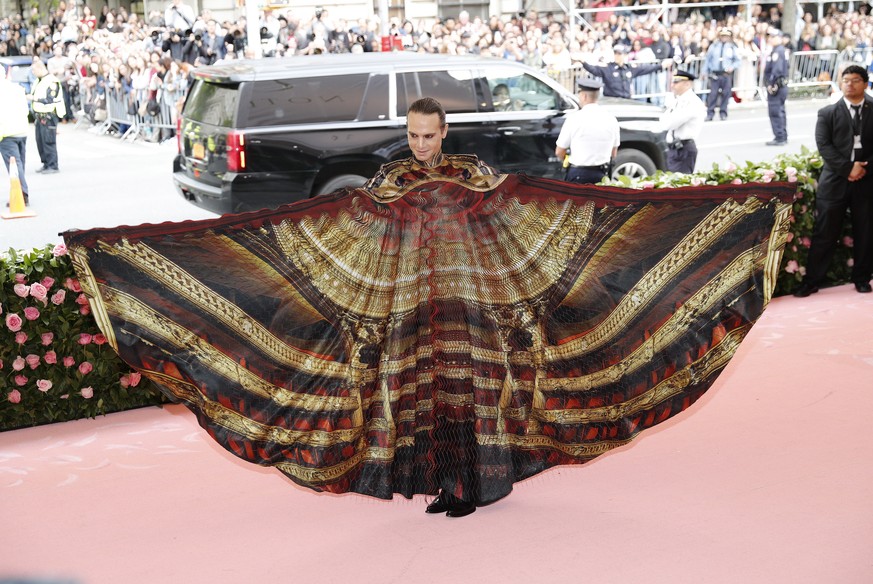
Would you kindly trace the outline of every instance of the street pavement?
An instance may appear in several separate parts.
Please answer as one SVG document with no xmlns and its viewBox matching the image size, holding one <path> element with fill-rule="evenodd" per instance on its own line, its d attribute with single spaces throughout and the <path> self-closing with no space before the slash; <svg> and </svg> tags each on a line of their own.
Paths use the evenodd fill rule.
<svg viewBox="0 0 873 584">
<path fill-rule="evenodd" d="M 38 213 L 36 217 L 0 221 L 0 254 L 10 248 L 27 249 L 62 242 L 59 233 L 66 230 L 212 218 L 216 215 L 185 202 L 172 185 L 172 161 L 177 149 L 175 139 L 159 144 L 120 141 L 117 137 L 96 135 L 83 128 L 68 124 L 60 127 L 58 137 L 60 173 L 48 175 L 34 173 L 40 164 L 33 135 L 28 139 L 27 172 L 32 210 Z M 715 163 L 724 164 L 730 160 L 739 165 L 748 161 L 766 161 L 783 152 L 798 153 L 803 145 L 815 150 L 813 131 L 817 110 L 827 103 L 823 100 L 788 102 L 789 143 L 781 148 L 764 145 L 772 136 L 765 104 L 731 104 L 729 120 L 707 122 L 698 144 L 700 152 L 696 169 L 708 169 Z M 8 200 L 8 177 L 0 164 L 0 198 Z"/>
</svg>

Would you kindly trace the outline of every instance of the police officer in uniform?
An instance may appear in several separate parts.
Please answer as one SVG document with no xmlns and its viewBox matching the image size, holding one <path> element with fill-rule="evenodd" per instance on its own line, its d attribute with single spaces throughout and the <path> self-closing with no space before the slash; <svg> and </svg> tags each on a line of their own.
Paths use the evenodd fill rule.
<svg viewBox="0 0 873 584">
<path fill-rule="evenodd" d="M 34 58 L 31 69 L 37 80 L 28 98 L 32 103 L 37 147 L 43 166 L 35 172 L 50 173 L 55 173 L 59 171 L 56 141 L 58 121 L 66 114 L 61 84 L 57 77 L 49 72 L 45 64 L 38 58 Z"/>
<path fill-rule="evenodd" d="M 738 49 L 732 39 L 732 31 L 724 26 L 719 32 L 718 40 L 712 44 L 706 54 L 701 73 L 709 76 L 710 84 L 710 92 L 707 98 L 707 110 L 706 121 L 713 120 L 716 107 L 720 110 L 720 118 L 724 121 L 727 117 L 727 107 L 732 94 L 732 73 L 742 64 Z"/>
<path fill-rule="evenodd" d="M 672 99 L 668 98 L 667 108 L 661 116 L 660 120 L 663 127 L 667 132 L 667 140 L 670 146 L 667 158 L 667 169 L 672 172 L 693 173 L 696 162 L 698 151 L 695 140 L 700 134 L 702 130 L 706 108 L 701 100 L 694 92 L 692 87 L 695 76 L 689 72 L 679 70 L 672 77 Z"/>
<path fill-rule="evenodd" d="M 788 49 L 784 46 L 782 31 L 775 29 L 770 29 L 769 34 L 770 55 L 767 59 L 764 71 L 764 78 L 768 95 L 767 101 L 768 107 L 768 112 L 774 137 L 767 145 L 776 146 L 785 145 L 787 141 L 787 120 L 785 106 L 788 93 L 787 80 L 789 70 L 788 57 Z"/>
<path fill-rule="evenodd" d="M 627 48 L 623 45 L 614 45 L 614 62 L 601 66 L 582 63 L 584 69 L 591 74 L 601 78 L 603 83 L 603 95 L 609 97 L 631 98 L 631 82 L 633 78 L 666 69 L 672 66 L 672 60 L 666 58 L 662 63 L 640 64 L 632 66 L 626 63 Z"/>
<path fill-rule="evenodd" d="M 581 109 L 568 115 L 557 139 L 555 153 L 559 160 L 564 160 L 569 150 L 569 166 L 565 179 L 570 182 L 589 184 L 596 184 L 608 175 L 612 160 L 616 155 L 620 141 L 620 129 L 616 118 L 597 103 L 603 83 L 597 79 L 586 78 L 578 81 Z"/>
</svg>

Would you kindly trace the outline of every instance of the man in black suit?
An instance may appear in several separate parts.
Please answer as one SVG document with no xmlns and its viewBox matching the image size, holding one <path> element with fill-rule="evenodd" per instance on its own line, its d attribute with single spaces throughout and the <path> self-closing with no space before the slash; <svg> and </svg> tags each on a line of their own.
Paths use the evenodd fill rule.
<svg viewBox="0 0 873 584">
<path fill-rule="evenodd" d="M 853 258 L 852 277 L 856 290 L 861 293 L 871 293 L 870 281 L 873 270 L 873 167 L 870 163 L 873 159 L 873 99 L 865 94 L 869 75 L 863 67 L 852 65 L 843 70 L 840 83 L 844 98 L 819 110 L 815 132 L 816 144 L 824 162 L 816 196 L 816 216 L 804 280 L 794 295 L 798 297 L 805 297 L 817 292 L 824 279 L 835 250 L 847 209 L 851 210 L 853 237 Z"/>
</svg>

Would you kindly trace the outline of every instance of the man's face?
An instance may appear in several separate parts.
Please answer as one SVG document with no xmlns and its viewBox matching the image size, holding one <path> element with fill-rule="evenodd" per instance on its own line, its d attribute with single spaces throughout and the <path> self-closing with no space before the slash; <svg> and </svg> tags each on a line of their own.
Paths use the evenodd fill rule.
<svg viewBox="0 0 873 584">
<path fill-rule="evenodd" d="M 408 143 L 416 160 L 422 162 L 431 162 L 441 151 L 442 141 L 447 136 L 448 124 L 440 126 L 439 114 L 423 114 L 415 112 L 409 112 L 407 119 L 407 127 Z"/>
<path fill-rule="evenodd" d="M 863 98 L 866 88 L 866 84 L 861 76 L 855 73 L 851 73 L 842 75 L 840 86 L 843 93 L 844 97 L 851 101 L 857 101 Z"/>
<path fill-rule="evenodd" d="M 672 89 L 674 94 L 678 96 L 683 94 L 691 88 L 692 84 L 690 80 L 674 80 L 672 84 Z"/>
</svg>

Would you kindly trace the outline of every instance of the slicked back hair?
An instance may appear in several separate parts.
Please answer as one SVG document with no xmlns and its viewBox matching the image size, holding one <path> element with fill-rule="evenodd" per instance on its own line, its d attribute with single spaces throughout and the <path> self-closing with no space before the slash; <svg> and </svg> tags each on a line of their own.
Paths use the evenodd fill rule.
<svg viewBox="0 0 873 584">
<path fill-rule="evenodd" d="M 436 99 L 429 97 L 424 97 L 412 103 L 408 108 L 407 115 L 410 113 L 416 113 L 424 115 L 428 115 L 437 114 L 439 117 L 440 127 L 444 127 L 446 124 L 446 114 L 441 104 Z"/>
</svg>

